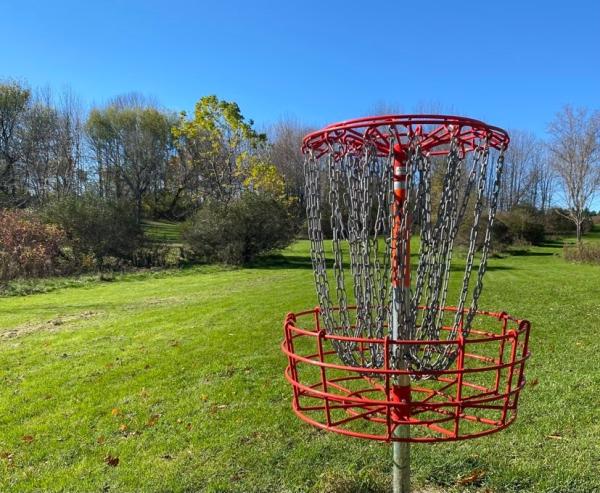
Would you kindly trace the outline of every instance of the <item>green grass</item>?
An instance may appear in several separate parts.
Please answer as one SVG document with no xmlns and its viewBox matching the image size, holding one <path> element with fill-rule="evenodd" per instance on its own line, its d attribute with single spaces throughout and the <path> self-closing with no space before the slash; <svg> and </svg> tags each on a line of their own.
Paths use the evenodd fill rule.
<svg viewBox="0 0 600 493">
<path fill-rule="evenodd" d="M 147 238 L 156 243 L 163 243 L 176 245 L 181 243 L 181 227 L 182 223 L 167 221 L 161 221 L 145 220 L 143 223 L 144 232 Z"/>
<path fill-rule="evenodd" d="M 389 489 L 390 446 L 317 431 L 297 420 L 290 409 L 290 389 L 282 378 L 285 361 L 279 349 L 282 319 L 287 311 L 297 311 L 316 305 L 307 242 L 299 242 L 280 255 L 247 269 L 200 268 L 123 277 L 112 283 L 89 282 L 40 294 L 0 298 L 0 491 L 233 492 L 383 492 Z M 481 307 L 529 318 L 533 325 L 531 342 L 533 354 L 526 371 L 529 382 L 520 400 L 519 418 L 509 429 L 489 437 L 453 444 L 417 445 L 412 448 L 414 484 L 440 491 L 464 491 L 461 480 L 477 469 L 484 472 L 476 492 L 589 493 L 600 490 L 600 418 L 598 414 L 600 294 L 600 267 L 564 263 L 559 242 L 545 246 L 491 260 Z"/>
</svg>

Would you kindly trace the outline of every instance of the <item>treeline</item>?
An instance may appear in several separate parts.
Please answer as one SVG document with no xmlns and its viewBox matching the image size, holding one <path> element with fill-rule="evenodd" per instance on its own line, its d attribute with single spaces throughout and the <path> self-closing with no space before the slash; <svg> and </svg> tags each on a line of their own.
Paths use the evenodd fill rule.
<svg viewBox="0 0 600 493">
<path fill-rule="evenodd" d="M 505 155 L 505 167 L 501 192 L 499 199 L 498 237 L 511 241 L 519 240 L 531 243 L 541 242 L 546 234 L 558 235 L 575 232 L 578 242 L 593 226 L 592 218 L 597 214 L 589 208 L 600 187 L 600 112 L 565 106 L 548 125 L 548 139 L 544 141 L 530 133 L 517 130 L 510 131 L 511 143 Z"/>
<path fill-rule="evenodd" d="M 261 132 L 242 113 L 238 105 L 211 95 L 200 98 L 191 114 L 166 109 L 137 93 L 116 97 L 105 104 L 88 109 L 69 91 L 54 95 L 49 89 L 32 91 L 25 83 L 6 81 L 0 85 L 0 278 L 52 274 L 128 265 L 147 266 L 195 260 L 244 263 L 269 250 L 287 245 L 298 231 L 303 219 L 303 159 L 300 149 L 301 139 L 310 130 L 297 122 L 284 121 Z M 546 233 L 559 234 L 575 231 L 579 240 L 589 226 L 591 200 L 600 185 L 600 113 L 566 107 L 549 124 L 549 138 L 546 142 L 526 131 L 510 130 L 511 144 L 506 155 L 496 234 L 498 243 L 541 241 Z M 141 225 L 146 218 L 186 222 L 182 232 L 187 247 L 175 253 L 145 239 Z"/>
<path fill-rule="evenodd" d="M 0 278 L 57 273 L 118 265 L 162 265 L 168 255 L 161 246 L 144 241 L 142 223 L 144 219 L 164 219 L 189 222 L 184 229 L 187 248 L 179 253 L 178 261 L 194 259 L 239 263 L 251 261 L 260 253 L 287 245 L 293 239 L 301 220 L 302 192 L 300 142 L 305 130 L 295 123 L 282 123 L 269 129 L 270 137 L 256 129 L 253 121 L 245 118 L 237 104 L 211 96 L 201 97 L 191 115 L 170 111 L 137 94 L 121 96 L 88 111 L 69 91 L 54 97 L 50 90 L 34 92 L 22 83 L 10 81 L 0 84 L 0 212 Z M 52 245 L 42 246 L 44 235 Z M 217 249 L 215 241 L 228 247 Z M 45 230 L 47 224 L 58 229 Z"/>
<path fill-rule="evenodd" d="M 116 97 L 105 105 L 85 111 L 82 104 L 69 91 L 54 97 L 50 90 L 33 92 L 20 82 L 0 83 L 0 207 L 11 208 L 38 206 L 52 200 L 89 191 L 116 202 L 127 201 L 133 205 L 137 220 L 147 217 L 181 220 L 194 212 L 208 199 L 226 203 L 246 190 L 301 194 L 301 166 L 293 170 L 299 159 L 299 144 L 303 129 L 291 122 L 271 128 L 272 139 L 254 129 L 254 121 L 245 119 L 236 103 L 219 100 L 216 96 L 206 96 L 199 100 L 192 115 L 165 110 L 148 99 L 136 94 Z"/>
</svg>

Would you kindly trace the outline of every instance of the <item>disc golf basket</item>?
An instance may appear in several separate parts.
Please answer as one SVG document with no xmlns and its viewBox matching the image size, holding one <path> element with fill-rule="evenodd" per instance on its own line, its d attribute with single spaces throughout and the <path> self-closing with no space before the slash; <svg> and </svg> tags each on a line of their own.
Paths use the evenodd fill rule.
<svg viewBox="0 0 600 493">
<path fill-rule="evenodd" d="M 293 409 L 301 419 L 319 428 L 351 436 L 393 443 L 393 491 L 406 493 L 410 490 L 409 442 L 441 442 L 479 437 L 502 430 L 515 421 L 519 394 L 525 383 L 524 367 L 527 357 L 530 322 L 499 313 L 478 310 L 498 200 L 504 155 L 510 139 L 504 130 L 464 117 L 427 115 L 396 115 L 360 119 L 334 124 L 304 137 L 307 220 L 318 307 L 286 316 L 282 348 L 289 361 L 285 374 L 293 389 Z"/>
</svg>

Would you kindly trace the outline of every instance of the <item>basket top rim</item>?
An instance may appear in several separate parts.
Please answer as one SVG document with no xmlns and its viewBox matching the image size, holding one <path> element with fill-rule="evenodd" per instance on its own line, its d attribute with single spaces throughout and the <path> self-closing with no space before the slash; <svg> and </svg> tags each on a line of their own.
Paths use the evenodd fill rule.
<svg viewBox="0 0 600 493">
<path fill-rule="evenodd" d="M 442 149 L 453 138 L 457 138 L 464 152 L 468 152 L 476 147 L 476 140 L 487 139 L 489 146 L 499 150 L 505 149 L 510 141 L 508 133 L 503 129 L 472 118 L 452 115 L 418 114 L 392 114 L 388 115 L 362 117 L 330 124 L 319 130 L 307 134 L 303 139 L 302 152 L 307 153 L 314 152 L 319 157 L 330 152 L 332 145 L 341 144 L 345 149 L 342 154 L 360 150 L 367 142 L 375 145 L 379 155 L 388 154 L 392 144 L 407 144 L 409 140 L 416 139 L 423 152 L 428 152 L 433 155 L 446 154 L 447 150 Z"/>
</svg>

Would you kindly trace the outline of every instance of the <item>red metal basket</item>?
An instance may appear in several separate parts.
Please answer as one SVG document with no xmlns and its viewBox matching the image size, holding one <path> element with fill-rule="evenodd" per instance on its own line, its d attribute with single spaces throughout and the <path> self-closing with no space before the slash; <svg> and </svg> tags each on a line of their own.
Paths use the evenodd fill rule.
<svg viewBox="0 0 600 493">
<path fill-rule="evenodd" d="M 516 419 L 519 394 L 525 383 L 524 370 L 525 362 L 530 355 L 528 348 L 530 325 L 528 321 L 515 319 L 504 313 L 478 311 L 468 337 L 449 340 L 410 340 L 374 339 L 327 334 L 321 327 L 319 308 L 295 314 L 289 313 L 284 323 L 285 339 L 281 346 L 289 361 L 285 374 L 293 389 L 293 409 L 301 419 L 319 428 L 355 437 L 384 441 L 434 442 L 460 440 L 486 435 L 504 429 Z M 409 371 L 390 368 L 390 356 L 395 349 L 407 345 L 450 345 L 458 350 L 458 357 L 448 370 L 410 372 L 415 380 L 410 387 L 399 387 L 393 383 Z M 380 368 L 354 367 L 341 365 L 332 344 L 336 341 L 354 342 L 358 357 L 366 351 L 383 350 L 385 364 Z M 410 426 L 409 438 L 400 438 L 396 432 L 399 426 Z M 444 312 L 455 313 L 457 308 L 445 307 Z"/>
</svg>

